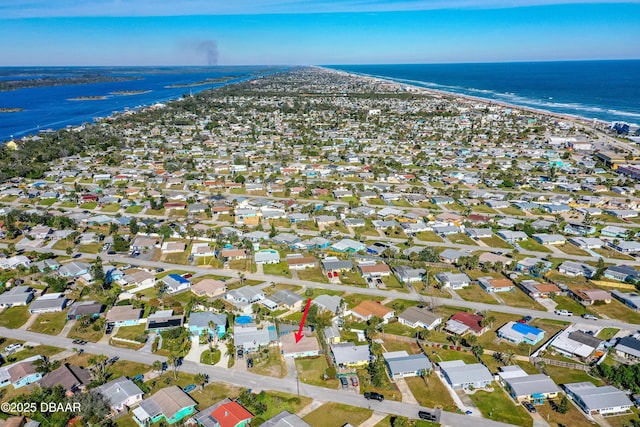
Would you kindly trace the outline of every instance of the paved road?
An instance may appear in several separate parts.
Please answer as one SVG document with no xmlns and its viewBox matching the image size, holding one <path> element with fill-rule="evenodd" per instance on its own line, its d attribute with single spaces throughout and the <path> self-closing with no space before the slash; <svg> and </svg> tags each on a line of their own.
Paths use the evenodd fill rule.
<svg viewBox="0 0 640 427">
<path fill-rule="evenodd" d="M 365 288 L 336 284 L 328 284 L 302 280 L 296 280 L 281 276 L 253 273 L 245 273 L 245 278 L 262 282 L 274 282 L 321 289 L 363 294 L 387 298 L 420 301 L 428 300 L 440 305 L 447 305 L 473 309 L 479 311 L 487 310 L 524 316 L 528 315 L 533 317 L 575 322 L 604 327 L 613 327 L 632 331 L 639 330 L 639 325 L 611 319 L 585 320 L 579 317 L 569 317 L 556 315 L 552 312 L 534 310 L 514 307 L 506 305 L 480 303 L 471 301 L 425 296 L 418 294 L 384 290 L 373 288 Z M 209 274 L 225 276 L 235 276 L 237 270 L 221 269 L 216 269 L 154 261 L 140 261 L 141 265 L 156 268 L 162 267 L 166 270 L 174 269 L 179 270 L 187 270 L 200 274 Z M 83 254 L 83 258 L 94 259 L 99 255 L 107 263 L 111 261 L 128 264 L 137 264 L 136 259 L 125 256 L 102 254 Z M 60 255 L 66 255 L 64 251 L 41 248 L 35 248 L 35 252 L 50 252 Z M 6 245 L 0 244 L 0 248 Z"/>
<path fill-rule="evenodd" d="M 273 390 L 297 395 L 298 384 L 294 378 L 277 378 L 262 376 L 248 372 L 227 369 L 222 367 L 205 365 L 185 360 L 179 370 L 189 373 L 208 373 L 212 382 L 223 382 L 257 390 Z M 365 400 L 361 395 L 299 383 L 300 395 L 308 396 L 315 400 L 327 402 L 336 402 L 359 407 L 370 408 L 375 411 L 390 414 L 401 414 L 415 419 L 419 410 L 433 410 L 433 409 L 405 403 L 386 400 L 382 402 Z M 97 354 L 103 354 L 109 357 L 117 356 L 121 359 L 151 365 L 155 360 L 166 361 L 166 357 L 158 356 L 138 351 L 120 348 L 115 348 L 105 344 L 89 343 L 83 346 L 86 353 Z M 9 329 L 0 326 L 0 336 L 58 347 L 69 348 L 74 346 L 71 339 L 26 331 Z M 461 414 L 442 412 L 440 421 L 444 425 L 456 427 L 468 427 L 474 425 L 478 420 L 471 421 L 469 417 Z M 480 425 L 488 427 L 506 427 L 511 425 L 483 419 Z"/>
</svg>

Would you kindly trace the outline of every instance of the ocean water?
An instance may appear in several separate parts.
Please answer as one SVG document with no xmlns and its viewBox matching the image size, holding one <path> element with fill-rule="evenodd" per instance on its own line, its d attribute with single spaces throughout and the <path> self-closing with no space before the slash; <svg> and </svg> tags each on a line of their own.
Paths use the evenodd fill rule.
<svg viewBox="0 0 640 427">
<path fill-rule="evenodd" d="M 98 74 L 115 77 L 126 76 L 136 77 L 139 79 L 120 82 L 110 82 L 29 88 L 9 91 L 0 91 L 0 108 L 23 108 L 20 112 L 0 113 L 0 141 L 7 141 L 13 137 L 17 138 L 46 129 L 58 129 L 70 125 L 77 125 L 87 122 L 93 122 L 94 118 L 108 116 L 115 112 L 179 98 L 184 95 L 249 79 L 279 71 L 282 67 L 219 67 L 0 67 L 0 81 L 5 80 L 82 76 L 88 74 Z M 188 87 L 169 87 L 167 86 L 191 84 L 209 79 L 222 78 L 228 76 L 234 77 L 228 81 Z M 145 93 L 129 95 L 112 95 L 116 91 L 145 91 Z M 91 96 L 106 97 L 98 100 L 70 100 L 74 98 Z"/>
<path fill-rule="evenodd" d="M 604 61 L 577 61 L 555 62 L 452 64 L 367 65 L 331 65 L 326 67 L 344 71 L 383 78 L 402 83 L 508 103 L 531 108 L 609 122 L 620 121 L 640 125 L 640 60 L 608 60 Z"/>
</svg>

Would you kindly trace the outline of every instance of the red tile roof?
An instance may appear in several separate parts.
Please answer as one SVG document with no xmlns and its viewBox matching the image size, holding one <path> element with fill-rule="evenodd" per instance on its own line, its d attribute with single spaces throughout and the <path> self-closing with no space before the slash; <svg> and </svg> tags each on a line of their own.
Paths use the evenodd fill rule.
<svg viewBox="0 0 640 427">
<path fill-rule="evenodd" d="M 458 312 L 451 317 L 451 319 L 455 320 L 467 326 L 474 331 L 478 333 L 482 331 L 483 327 L 481 326 L 481 322 L 483 319 L 483 317 L 478 315 L 465 312 Z"/>
<path fill-rule="evenodd" d="M 244 421 L 253 419 L 253 415 L 237 402 L 232 401 L 221 405 L 213 411 L 211 415 L 219 423 L 220 427 L 234 427 Z"/>
</svg>

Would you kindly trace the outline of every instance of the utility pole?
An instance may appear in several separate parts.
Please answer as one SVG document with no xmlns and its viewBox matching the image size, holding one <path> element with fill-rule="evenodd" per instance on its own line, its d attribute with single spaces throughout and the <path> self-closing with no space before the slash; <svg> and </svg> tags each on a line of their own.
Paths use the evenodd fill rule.
<svg viewBox="0 0 640 427">
<path fill-rule="evenodd" d="M 297 376 L 296 374 L 297 390 L 297 394 L 299 398 L 300 396 L 299 379 L 299 378 L 298 374 Z"/>
</svg>

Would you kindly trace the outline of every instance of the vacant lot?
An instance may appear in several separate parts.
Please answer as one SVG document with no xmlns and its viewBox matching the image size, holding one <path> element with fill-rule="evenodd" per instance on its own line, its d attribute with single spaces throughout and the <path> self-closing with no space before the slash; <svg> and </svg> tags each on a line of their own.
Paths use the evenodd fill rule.
<svg viewBox="0 0 640 427">
<path fill-rule="evenodd" d="M 457 407 L 448 392 L 445 386 L 437 375 L 433 373 L 425 378 L 417 377 L 410 377 L 405 379 L 413 395 L 421 406 L 433 408 L 441 408 L 446 411 L 456 412 Z"/>
<path fill-rule="evenodd" d="M 67 309 L 62 312 L 52 313 L 47 313 L 39 314 L 37 319 L 34 322 L 28 329 L 34 332 L 43 333 L 52 335 L 56 335 L 60 333 L 63 329 L 66 322 Z"/>
<path fill-rule="evenodd" d="M 313 427 L 341 427 L 347 423 L 355 426 L 359 425 L 369 418 L 374 413 L 371 410 L 352 406 L 335 403 L 326 403 L 302 418 Z"/>
<path fill-rule="evenodd" d="M 27 306 L 14 306 L 6 309 L 0 313 L 0 326 L 6 327 L 10 329 L 17 329 L 26 323 L 30 316 Z"/>
<path fill-rule="evenodd" d="M 477 391 L 469 396 L 474 403 L 480 410 L 483 416 L 493 420 L 521 426 L 531 426 L 533 421 L 527 412 L 525 408 L 520 405 L 516 405 L 510 397 L 500 388 L 498 386 L 493 392 Z"/>
<path fill-rule="evenodd" d="M 279 378 L 286 376 L 287 372 L 286 366 L 281 354 L 277 348 L 269 348 L 267 352 L 262 352 L 258 355 L 252 355 L 254 362 L 254 367 L 250 370 L 253 372 L 262 375 L 271 376 Z"/>
<path fill-rule="evenodd" d="M 336 378 L 332 378 L 324 379 L 328 368 L 327 362 L 325 356 L 318 356 L 320 357 L 299 358 L 295 360 L 299 380 L 308 384 L 335 389 L 338 388 L 339 382 Z"/>
</svg>

